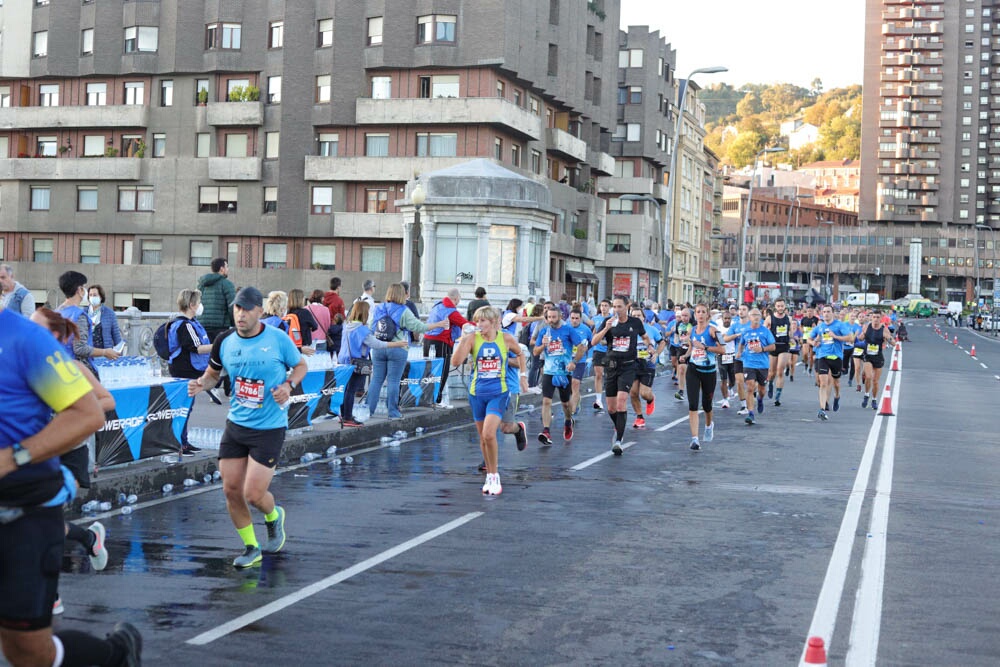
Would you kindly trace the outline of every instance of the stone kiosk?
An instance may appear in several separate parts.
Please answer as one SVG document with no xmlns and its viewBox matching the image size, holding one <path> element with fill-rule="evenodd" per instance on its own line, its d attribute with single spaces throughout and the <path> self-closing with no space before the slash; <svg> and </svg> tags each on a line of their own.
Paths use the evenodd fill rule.
<svg viewBox="0 0 1000 667">
<path fill-rule="evenodd" d="M 501 308 L 513 297 L 544 296 L 550 277 L 550 248 L 553 225 L 557 212 L 551 205 L 551 194 L 545 185 L 510 171 L 488 159 L 476 159 L 421 176 L 407 184 L 406 199 L 396 201 L 404 220 L 402 276 L 418 284 L 422 310 L 426 310 L 452 287 L 459 285 L 467 299 L 476 286 L 484 286 L 492 304 Z M 417 209 L 412 200 L 412 194 L 418 183 L 425 193 L 425 203 Z M 419 257 L 419 267 L 412 266 L 414 256 Z"/>
</svg>

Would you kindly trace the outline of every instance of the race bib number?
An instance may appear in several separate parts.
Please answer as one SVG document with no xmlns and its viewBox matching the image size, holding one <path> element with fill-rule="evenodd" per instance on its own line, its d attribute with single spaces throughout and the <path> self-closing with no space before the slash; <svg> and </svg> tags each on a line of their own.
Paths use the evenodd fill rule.
<svg viewBox="0 0 1000 667">
<path fill-rule="evenodd" d="M 501 366 L 501 360 L 498 358 L 481 358 L 477 360 L 477 376 L 482 379 L 492 379 L 500 376 Z"/>
<path fill-rule="evenodd" d="M 262 409 L 265 396 L 265 384 L 263 380 L 241 377 L 236 377 L 233 389 L 236 402 L 237 405 L 252 409 Z"/>
<path fill-rule="evenodd" d="M 648 349 L 644 347 L 640 348 L 637 348 L 637 357 L 641 359 L 647 359 L 650 357 L 650 353 Z"/>
<path fill-rule="evenodd" d="M 704 364 L 707 360 L 707 354 L 705 349 L 699 348 L 693 348 L 691 356 L 691 361 L 696 364 Z"/>
<path fill-rule="evenodd" d="M 832 332 L 824 331 L 821 335 L 823 344 L 832 344 L 834 340 Z"/>
<path fill-rule="evenodd" d="M 761 353 L 763 350 L 763 346 L 759 340 L 754 339 L 748 342 L 747 347 L 752 353 Z"/>
<path fill-rule="evenodd" d="M 722 355 L 722 364 L 730 364 L 734 362 L 735 355 L 731 353 L 727 353 Z"/>
<path fill-rule="evenodd" d="M 550 342 L 546 349 L 547 354 L 551 356 L 558 356 L 562 355 L 565 349 L 561 338 L 553 338 Z"/>
<path fill-rule="evenodd" d="M 788 332 L 788 325 L 779 325 L 776 328 L 775 336 L 787 336 Z"/>
<path fill-rule="evenodd" d="M 812 330 L 812 327 L 803 327 L 803 331 L 804 337 L 808 337 Z"/>
<path fill-rule="evenodd" d="M 631 341 L 630 337 L 624 336 L 617 336 L 612 339 L 612 344 L 611 349 L 616 352 L 628 352 Z"/>
<path fill-rule="evenodd" d="M 864 350 L 864 348 L 856 348 L 858 347 L 854 348 L 853 356 L 855 357 L 859 357 L 863 356 Z"/>
<path fill-rule="evenodd" d="M 866 350 L 868 355 L 877 355 L 880 351 L 879 345 L 875 344 L 867 344 Z"/>
</svg>

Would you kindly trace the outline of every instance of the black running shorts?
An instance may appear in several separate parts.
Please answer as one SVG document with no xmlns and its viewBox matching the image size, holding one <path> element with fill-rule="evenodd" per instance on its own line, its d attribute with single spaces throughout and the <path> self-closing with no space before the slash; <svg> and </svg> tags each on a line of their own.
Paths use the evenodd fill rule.
<svg viewBox="0 0 1000 667">
<path fill-rule="evenodd" d="M 828 358 L 826 357 L 815 358 L 815 370 L 817 375 L 823 375 L 827 374 L 836 379 L 841 376 L 843 367 L 843 360 L 839 357 Z"/>
<path fill-rule="evenodd" d="M 65 526 L 61 507 L 31 508 L 26 515 L 8 524 L 0 524 L 0 617 L 0 627 L 11 630 L 30 631 L 51 627 L 53 605 L 56 599 L 65 538 Z"/>
<path fill-rule="evenodd" d="M 605 365 L 606 352 L 602 351 L 598 351 L 594 350 L 592 358 L 592 364 L 594 368 L 601 367 Z"/>
<path fill-rule="evenodd" d="M 270 468 L 275 468 L 278 464 L 286 432 L 285 428 L 263 430 L 244 427 L 227 420 L 219 448 L 219 459 L 249 457 L 260 464 Z"/>
<path fill-rule="evenodd" d="M 763 384 L 767 382 L 768 369 L 752 368 L 744 368 L 743 372 L 745 381 L 748 382 L 755 382 L 759 384 Z"/>
<path fill-rule="evenodd" d="M 60 455 L 60 463 L 70 470 L 80 487 L 90 489 L 89 464 L 89 445 L 84 445 L 74 449 L 69 452 Z"/>
<path fill-rule="evenodd" d="M 884 355 L 881 352 L 875 355 L 864 355 L 864 361 L 870 364 L 875 369 L 880 369 L 884 367 L 885 363 Z"/>
<path fill-rule="evenodd" d="M 569 377 L 567 377 L 567 385 L 563 387 L 556 387 L 553 383 L 553 376 L 545 374 L 543 374 L 541 379 L 542 397 L 552 399 L 558 389 L 560 401 L 564 403 L 568 403 L 572 396 L 572 391 Z"/>
<path fill-rule="evenodd" d="M 629 393 L 632 386 L 636 379 L 636 362 L 630 361 L 625 363 L 615 362 L 609 359 L 606 366 L 604 382 L 604 387 L 605 395 L 609 397 L 615 397 L 619 393 Z"/>
</svg>

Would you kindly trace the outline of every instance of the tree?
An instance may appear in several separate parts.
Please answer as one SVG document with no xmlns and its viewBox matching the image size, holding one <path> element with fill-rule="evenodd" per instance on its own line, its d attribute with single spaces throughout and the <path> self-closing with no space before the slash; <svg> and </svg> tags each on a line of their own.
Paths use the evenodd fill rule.
<svg viewBox="0 0 1000 667">
<path fill-rule="evenodd" d="M 822 81 L 819 77 L 815 77 L 810 84 L 811 88 L 811 93 L 813 97 L 817 97 L 822 94 L 823 90 L 823 85 Z"/>
<path fill-rule="evenodd" d="M 749 131 L 740 132 L 728 147 L 728 158 L 731 164 L 736 167 L 742 167 L 752 164 L 756 155 L 763 143 L 763 137 L 755 132 Z"/>
<path fill-rule="evenodd" d="M 736 114 L 741 117 L 746 118 L 761 113 L 763 110 L 760 97 L 755 93 L 751 92 L 747 92 L 742 99 L 736 106 Z"/>
</svg>

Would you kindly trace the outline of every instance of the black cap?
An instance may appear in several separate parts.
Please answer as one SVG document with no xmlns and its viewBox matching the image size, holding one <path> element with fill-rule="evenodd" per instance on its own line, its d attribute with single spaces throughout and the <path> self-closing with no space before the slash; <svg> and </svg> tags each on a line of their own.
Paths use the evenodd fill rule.
<svg viewBox="0 0 1000 667">
<path fill-rule="evenodd" d="M 251 310 L 257 307 L 263 307 L 263 295 L 256 287 L 248 286 L 239 290 L 231 306 L 239 306 L 245 310 Z"/>
</svg>

